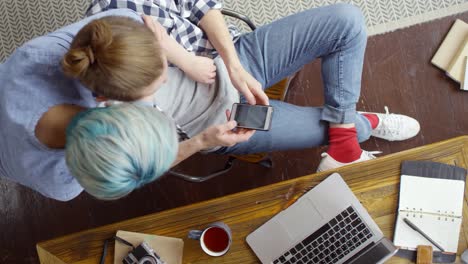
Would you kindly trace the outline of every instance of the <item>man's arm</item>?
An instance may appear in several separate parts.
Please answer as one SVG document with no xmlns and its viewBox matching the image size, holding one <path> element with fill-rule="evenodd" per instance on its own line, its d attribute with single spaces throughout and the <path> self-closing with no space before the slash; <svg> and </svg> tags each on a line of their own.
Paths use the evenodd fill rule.
<svg viewBox="0 0 468 264">
<path fill-rule="evenodd" d="M 194 54 L 189 52 L 173 38 L 168 35 L 164 27 L 155 21 L 149 16 L 143 15 L 142 17 L 145 24 L 153 33 L 156 39 L 164 50 L 169 62 L 175 65 L 187 74 L 192 79 L 196 81 L 209 84 L 214 83 L 216 74 L 216 68 L 213 61 L 209 58 L 197 56 Z"/>
<path fill-rule="evenodd" d="M 261 84 L 244 69 L 240 61 L 223 17 L 220 11 L 216 9 L 210 9 L 201 19 L 199 25 L 207 35 L 210 42 L 220 55 L 225 63 L 229 73 L 229 75 L 233 84 L 246 98 L 250 104 L 259 104 L 268 105 L 269 101 L 261 86 Z"/>
</svg>

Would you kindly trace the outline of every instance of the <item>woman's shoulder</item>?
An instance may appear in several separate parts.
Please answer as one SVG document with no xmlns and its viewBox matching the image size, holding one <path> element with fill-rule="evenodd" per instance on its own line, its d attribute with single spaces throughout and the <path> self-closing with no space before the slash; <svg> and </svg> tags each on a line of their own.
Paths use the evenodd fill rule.
<svg viewBox="0 0 468 264">
<path fill-rule="evenodd" d="M 92 16 L 86 17 L 81 20 L 65 26 L 45 35 L 34 38 L 27 42 L 16 50 L 20 52 L 33 54 L 39 57 L 62 57 L 69 48 L 72 41 L 76 34 L 86 25 L 93 20 L 109 16 L 123 16 L 132 18 L 138 21 L 142 21 L 140 16 L 136 12 L 129 9 L 113 9 L 111 10 L 105 11 Z"/>
<path fill-rule="evenodd" d="M 135 19 L 142 22 L 140 15 L 133 11 L 128 9 L 113 9 L 85 18 L 79 21 L 61 28 L 48 34 L 34 38 L 16 49 L 13 53 L 4 63 L 0 64 L 0 80 L 2 73 L 13 73 L 17 75 L 23 73 L 33 74 L 40 73 L 45 71 L 49 72 L 54 70 L 60 66 L 61 59 L 68 50 L 76 34 L 87 24 L 93 20 L 108 16 L 123 16 Z"/>
<path fill-rule="evenodd" d="M 69 200 L 77 196 L 82 190 L 81 186 L 70 173 L 66 165 L 65 157 L 65 153 L 63 149 L 53 149 L 48 147 L 44 144 L 35 136 L 34 129 L 38 121 L 47 110 L 49 109 L 50 105 L 34 104 L 39 107 L 32 108 L 38 112 L 29 112 L 21 108 L 28 109 L 28 101 L 33 102 L 35 98 L 27 98 L 29 99 L 10 105 L 17 105 L 6 110 L 5 106 L 11 104 L 0 104 L 0 123 L 5 126 L 0 131 L 0 175 L 39 192 L 43 195 L 54 199 L 64 201 Z"/>
<path fill-rule="evenodd" d="M 8 138 L 1 137 L 0 146 L 1 146 L 0 153 L 0 176 L 27 187 L 38 192 L 47 197 L 62 201 L 67 201 L 72 199 L 81 193 L 83 189 L 76 180 L 70 173 L 66 165 L 64 150 L 56 150 L 50 149 L 29 137 L 27 137 L 18 130 L 16 135 L 10 134 Z"/>
</svg>

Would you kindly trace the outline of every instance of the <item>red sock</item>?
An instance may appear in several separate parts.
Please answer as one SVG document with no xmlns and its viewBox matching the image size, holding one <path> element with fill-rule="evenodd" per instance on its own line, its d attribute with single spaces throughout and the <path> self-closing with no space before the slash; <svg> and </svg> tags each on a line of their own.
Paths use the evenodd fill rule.
<svg viewBox="0 0 468 264">
<path fill-rule="evenodd" d="M 365 113 L 366 114 L 361 114 L 368 119 L 371 125 L 372 129 L 374 129 L 378 126 L 379 122 L 379 119 L 377 115 L 373 114 L 369 114 Z"/>
<path fill-rule="evenodd" d="M 360 147 L 359 143 L 357 139 L 357 133 L 356 128 L 329 128 L 329 147 L 327 153 L 336 160 L 343 163 L 346 163 L 354 161 L 360 158 L 362 151 Z"/>
</svg>

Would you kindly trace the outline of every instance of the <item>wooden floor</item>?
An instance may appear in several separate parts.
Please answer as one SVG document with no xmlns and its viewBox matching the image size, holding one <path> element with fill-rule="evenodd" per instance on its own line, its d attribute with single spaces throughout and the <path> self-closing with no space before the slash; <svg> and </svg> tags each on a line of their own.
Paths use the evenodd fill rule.
<svg viewBox="0 0 468 264">
<path fill-rule="evenodd" d="M 116 202 L 100 202 L 84 194 L 70 202 L 64 203 L 47 199 L 23 187 L 0 180 L 0 263 L 34 263 L 38 262 L 35 245 L 39 241 L 122 220 L 221 196 L 293 178 L 314 172 L 320 159 L 320 154 L 324 148 L 306 150 L 277 153 L 273 153 L 274 169 L 266 169 L 252 164 L 240 163 L 228 174 L 203 184 L 191 184 L 174 178 L 166 177 Z M 450 80 L 440 71 L 430 64 L 431 58 L 456 17 L 468 21 L 468 12 L 461 15 L 450 17 L 375 37 L 369 39 L 364 66 L 362 95 L 358 110 L 382 112 L 387 105 L 391 112 L 408 114 L 420 120 L 422 131 L 417 137 L 404 142 L 392 143 L 376 139 L 372 139 L 361 145 L 367 150 L 379 150 L 388 154 L 462 135 L 468 134 L 468 92 L 459 91 L 456 84 Z M 318 63 L 311 63 L 301 72 L 293 83 L 287 101 L 302 105 L 320 105 L 322 92 Z M 225 157 L 205 156 L 197 156 L 184 163 L 184 168 L 196 172 L 205 172 L 223 165 Z"/>
</svg>

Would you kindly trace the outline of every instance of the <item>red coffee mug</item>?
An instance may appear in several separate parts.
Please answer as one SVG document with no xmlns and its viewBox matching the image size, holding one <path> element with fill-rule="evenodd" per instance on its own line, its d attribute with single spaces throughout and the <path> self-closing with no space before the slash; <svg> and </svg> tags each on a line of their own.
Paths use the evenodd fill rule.
<svg viewBox="0 0 468 264">
<path fill-rule="evenodd" d="M 232 241 L 232 236 L 230 228 L 225 224 L 221 222 L 217 222 L 209 225 L 206 229 L 202 230 L 190 230 L 188 236 L 191 239 L 199 240 L 201 247 L 205 253 L 211 256 L 221 256 L 225 254 L 229 249 L 231 245 Z"/>
</svg>

